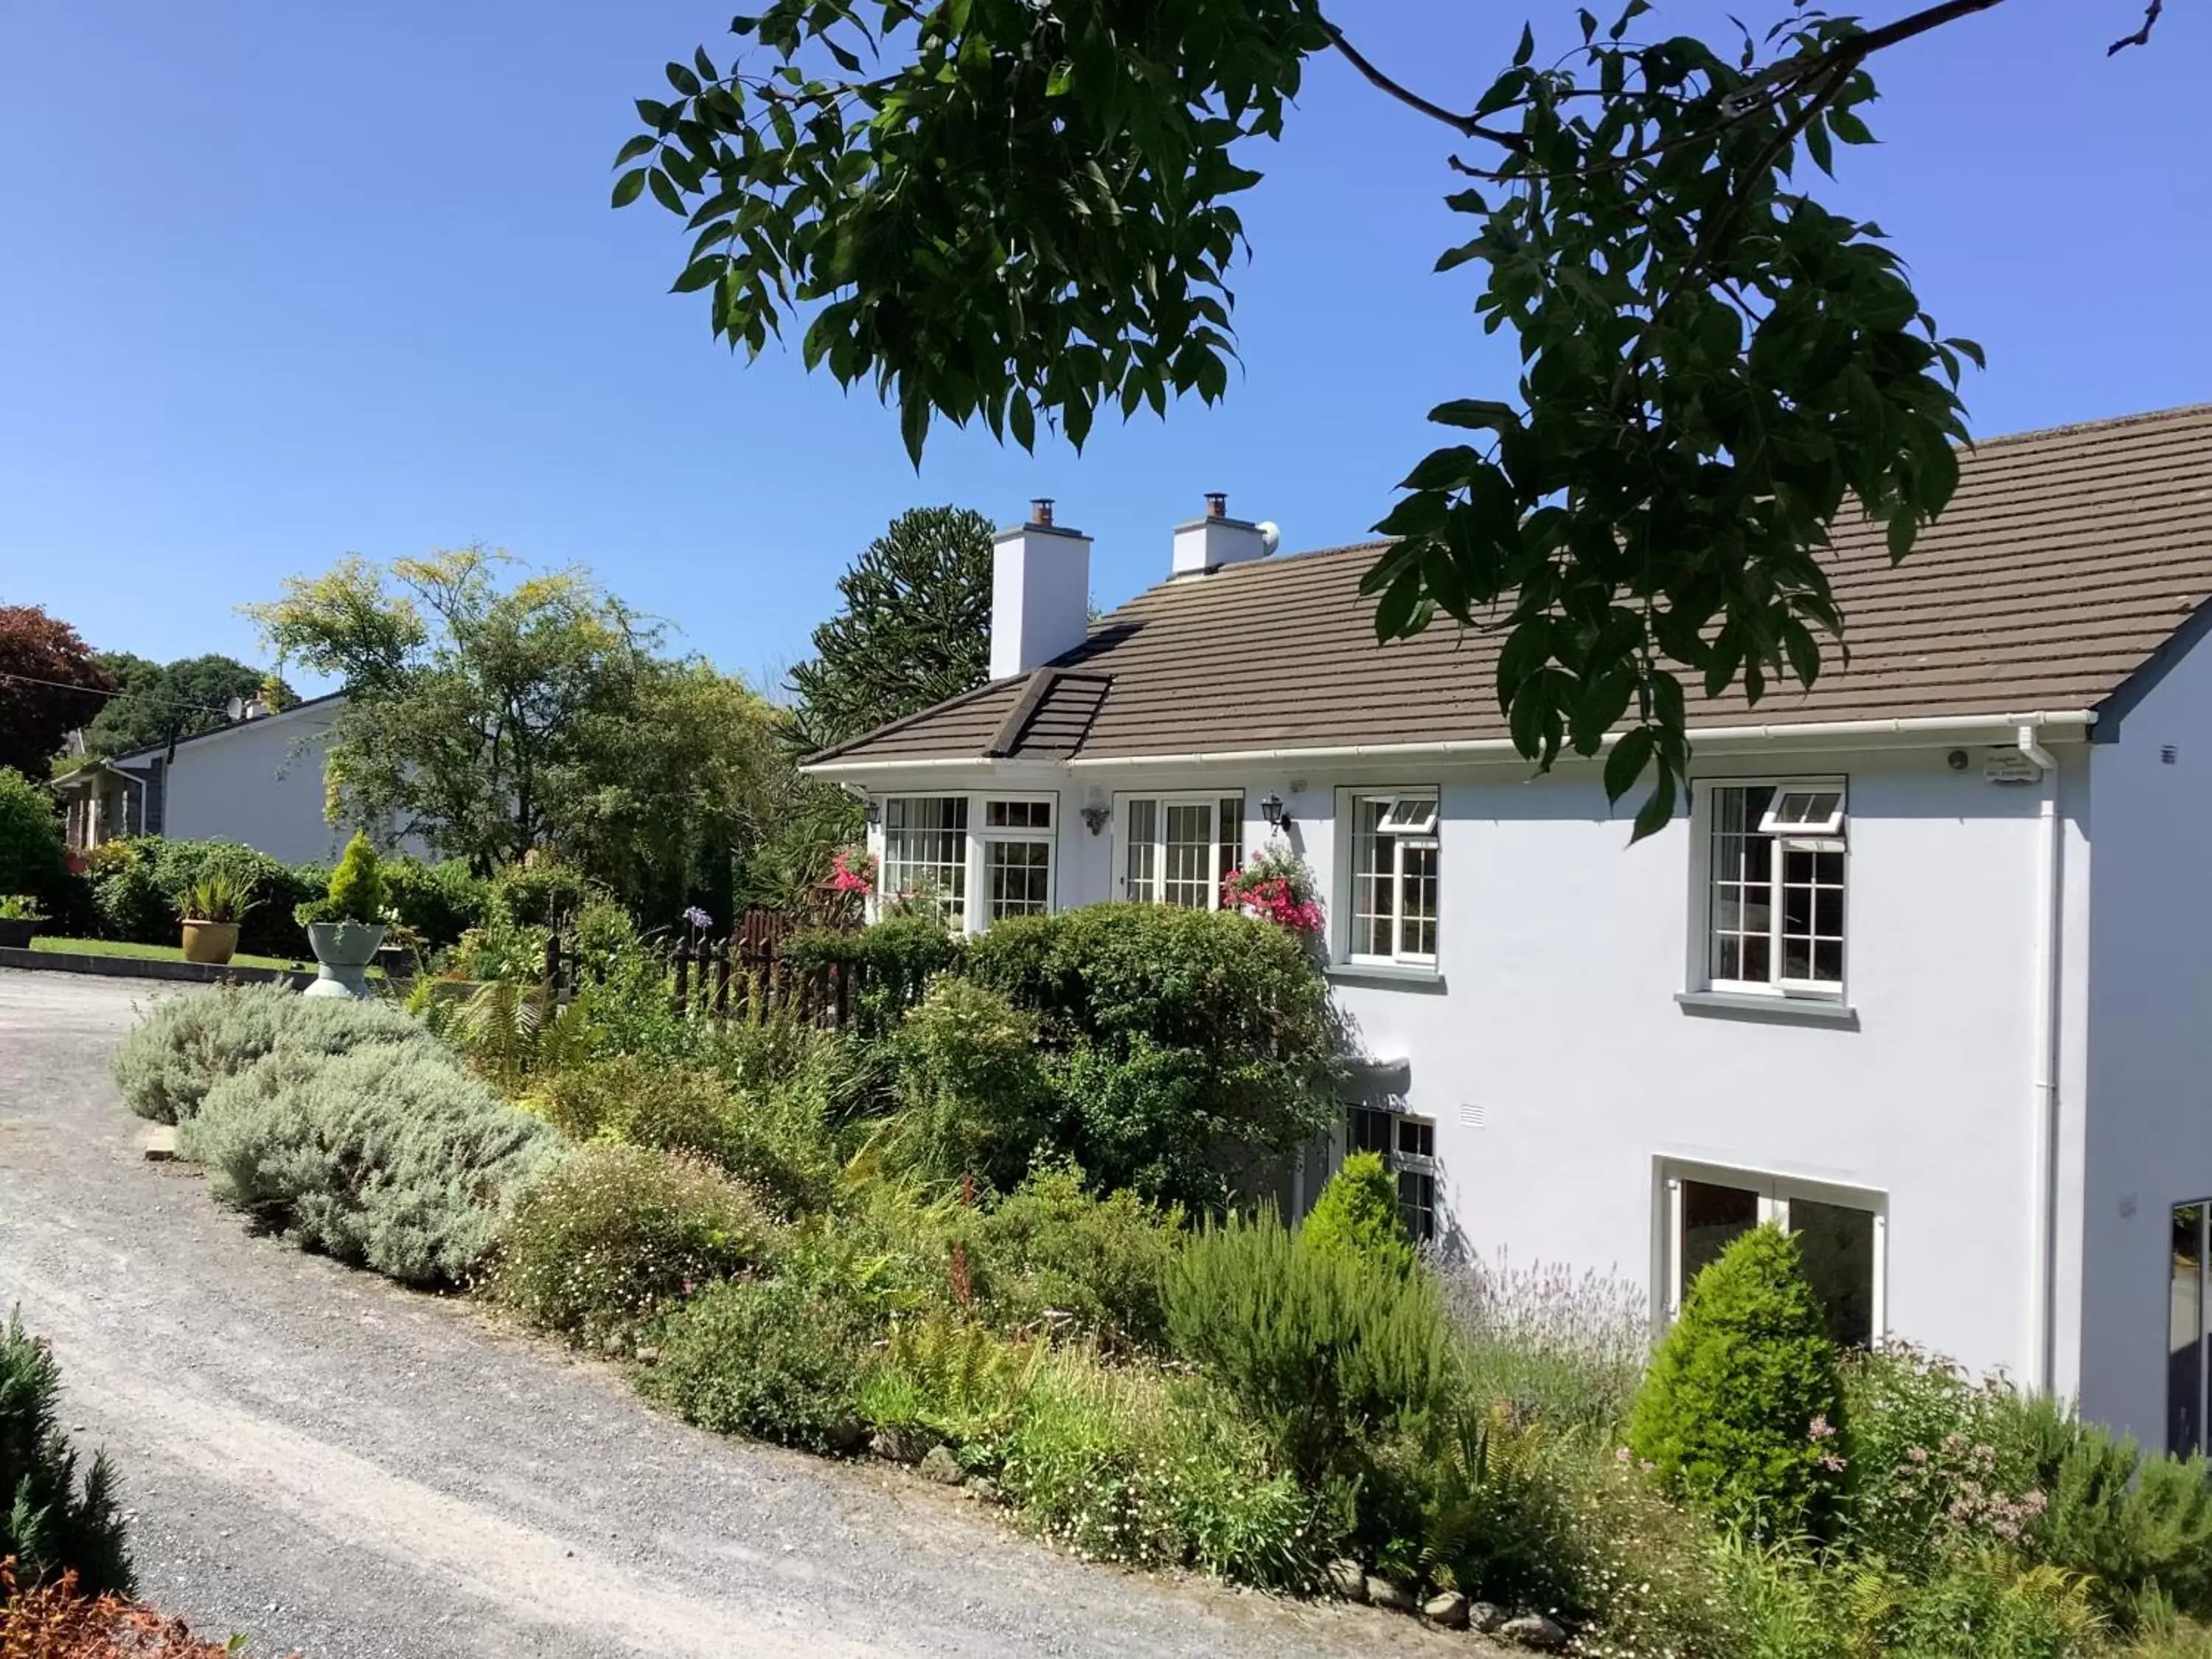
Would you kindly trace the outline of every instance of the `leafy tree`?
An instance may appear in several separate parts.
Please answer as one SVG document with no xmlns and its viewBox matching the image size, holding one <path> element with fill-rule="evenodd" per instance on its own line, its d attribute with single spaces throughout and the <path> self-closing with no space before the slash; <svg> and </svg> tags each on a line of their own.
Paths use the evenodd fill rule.
<svg viewBox="0 0 2212 1659">
<path fill-rule="evenodd" d="M 838 581 L 842 607 L 812 633 L 814 657 L 793 669 L 790 680 L 799 701 L 788 736 L 802 754 L 824 750 L 983 684 L 988 673 L 993 564 L 993 523 L 979 513 L 949 506 L 910 509 L 896 517 Z"/>
<path fill-rule="evenodd" d="M 110 699 L 86 729 L 87 750 L 98 757 L 112 757 L 179 740 L 220 728 L 228 721 L 228 707 L 233 699 L 252 699 L 275 691 L 279 704 L 293 700 L 289 689 L 257 668 L 216 653 L 161 665 L 130 653 L 98 653 L 94 659 L 123 694 Z"/>
<path fill-rule="evenodd" d="M 94 720 L 112 684 L 75 629 L 33 605 L 0 606 L 0 767 L 12 768 L 36 781 L 46 779 L 68 732 Z"/>
<path fill-rule="evenodd" d="M 0 767 L 0 896 L 27 895 L 53 902 L 65 885 L 64 842 L 61 819 L 53 794 L 12 768 Z"/>
<path fill-rule="evenodd" d="M 249 608 L 280 656 L 343 679 L 348 700 L 330 732 L 327 767 L 332 819 L 416 835 L 484 875 L 539 851 L 574 864 L 635 902 L 681 901 L 704 852 L 727 864 L 731 843 L 758 830 L 757 780 L 769 765 L 770 711 L 756 693 L 697 663 L 656 657 L 662 634 L 575 569 L 501 581 L 507 556 L 477 548 L 396 561 L 387 574 L 356 556 L 319 578 L 291 580 L 283 599 Z"/>
<path fill-rule="evenodd" d="M 616 207 L 649 193 L 696 234 L 676 290 L 707 294 L 714 331 L 752 354 L 803 317 L 805 362 L 897 402 L 906 445 L 917 461 L 933 419 L 975 420 L 1028 448 L 1044 422 L 1080 447 L 1099 410 L 1223 396 L 1233 350 L 1225 269 L 1245 238 L 1233 197 L 1258 182 L 1247 140 L 1278 137 L 1310 57 L 1340 53 L 1378 90 L 1437 121 L 1462 185 L 1445 202 L 1471 222 L 1437 266 L 1481 265 L 1484 328 L 1514 331 L 1524 367 L 1516 384 L 1443 403 L 1430 418 L 1464 437 L 1421 459 L 1378 528 L 1396 538 L 1367 574 L 1381 637 L 1415 634 L 1439 617 L 1505 635 L 1497 690 L 1517 748 L 1547 766 L 1566 747 L 1591 757 L 1618 732 L 1604 776 L 1615 800 L 1651 775 L 1635 832 L 1648 835 L 1671 817 L 1687 763 L 1686 679 L 1712 696 L 1815 680 L 1844 626 L 1817 555 L 1848 513 L 1879 521 L 1899 558 L 1952 495 L 1965 424 L 1956 382 L 1978 346 L 1941 335 L 1876 227 L 1823 209 L 1797 179 L 1801 162 L 1830 172 L 1836 144 L 1867 143 L 1876 55 L 2003 0 L 1940 0 L 1878 27 L 1772 0 L 1773 27 L 1717 41 L 1638 28 L 1650 0 L 1630 0 L 1609 26 L 1582 9 L 1564 53 L 1540 52 L 1533 27 L 1471 109 L 1450 108 L 1389 77 L 1309 0 L 1170 0 L 1134 7 L 1091 0 L 778 0 L 732 22 L 738 57 L 668 64 L 673 100 L 639 100 L 643 131 L 617 157 Z M 2150 0 L 2139 28 L 2112 48 L 2147 42 L 2163 0 Z"/>
</svg>

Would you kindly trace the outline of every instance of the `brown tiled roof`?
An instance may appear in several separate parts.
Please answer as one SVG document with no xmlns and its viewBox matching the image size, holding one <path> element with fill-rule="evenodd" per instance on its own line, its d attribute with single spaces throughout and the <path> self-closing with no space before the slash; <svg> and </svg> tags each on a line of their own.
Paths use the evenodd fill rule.
<svg viewBox="0 0 2212 1659">
<path fill-rule="evenodd" d="M 2167 644 L 2212 590 L 2212 404 L 1990 440 L 1966 458 L 1954 502 L 1902 565 L 1892 567 L 1877 528 L 1840 526 L 1825 562 L 1846 623 L 1847 665 L 1834 656 L 1813 690 L 1771 693 L 1753 709 L 1737 695 L 1689 703 L 1692 727 L 2093 709 L 2112 697 Z M 1377 645 L 1358 581 L 1382 544 L 1366 544 L 1234 566 L 1152 588 L 1103 619 L 1086 644 L 1033 675 L 989 684 L 819 757 L 851 762 L 1000 755 L 1092 758 L 1504 738 L 1493 686 L 1498 635 L 1438 623 L 1413 639 Z"/>
</svg>

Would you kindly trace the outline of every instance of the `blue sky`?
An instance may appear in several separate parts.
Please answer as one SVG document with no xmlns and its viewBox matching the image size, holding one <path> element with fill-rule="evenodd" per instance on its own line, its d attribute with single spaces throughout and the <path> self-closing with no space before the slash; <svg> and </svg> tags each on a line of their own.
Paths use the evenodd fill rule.
<svg viewBox="0 0 2212 1659">
<path fill-rule="evenodd" d="M 725 667 L 766 676 L 802 653 L 846 561 L 904 506 L 953 500 L 1009 520 L 1040 493 L 1097 540 L 1093 587 L 1110 605 L 1165 573 L 1170 526 L 1218 488 L 1240 515 L 1278 520 L 1294 550 L 1359 538 L 1430 441 L 1420 416 L 1440 399 L 1510 392 L 1513 358 L 1472 324 L 1476 270 L 1429 274 L 1452 232 L 1443 131 L 1382 99 L 1333 60 L 1317 63 L 1285 141 L 1249 157 L 1269 175 L 1245 207 L 1256 253 L 1236 280 L 1243 368 L 1225 404 L 1100 429 L 1082 457 L 1043 443 L 1034 459 L 974 434 L 939 433 L 917 478 L 889 414 L 775 350 L 748 369 L 708 337 L 703 301 L 665 293 L 683 252 L 678 225 L 651 205 L 608 211 L 609 162 L 668 58 L 724 40 L 732 0 L 403 0 L 351 8 L 289 0 L 9 0 L 0 6 L 0 167 L 11 224 L 0 252 L 0 602 L 44 604 L 100 645 L 164 659 L 210 649 L 258 654 L 237 607 L 353 550 L 380 558 L 483 540 L 548 566 L 581 562 Z M 1846 152 L 1832 202 L 1888 229 L 1942 323 L 1987 345 L 1991 368 L 1968 385 L 1975 428 L 1984 434 L 2212 398 L 2212 184 L 2197 100 L 2212 52 L 2212 10 L 2170 6 L 2153 46 L 2106 61 L 2103 46 L 2138 21 L 2138 0 L 2014 0 L 1881 58 L 1881 149 Z M 1528 15 L 1564 49 L 1574 7 L 1393 0 L 1338 14 L 1369 55 L 1444 102 L 1472 103 Z M 1708 27 L 1729 7 L 1662 1 L 1668 27 Z M 1764 21 L 1776 0 L 1732 8 Z"/>
</svg>

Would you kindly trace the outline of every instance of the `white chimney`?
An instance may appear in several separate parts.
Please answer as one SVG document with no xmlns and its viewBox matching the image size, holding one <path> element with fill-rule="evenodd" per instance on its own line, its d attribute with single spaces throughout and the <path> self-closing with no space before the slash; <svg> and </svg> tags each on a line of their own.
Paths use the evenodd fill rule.
<svg viewBox="0 0 2212 1659">
<path fill-rule="evenodd" d="M 1225 494 L 1208 492 L 1205 516 L 1175 527 L 1171 575 L 1181 576 L 1202 573 L 1224 565 L 1262 558 L 1273 552 L 1279 543 L 1279 529 L 1271 522 L 1252 523 L 1227 517 Z"/>
<path fill-rule="evenodd" d="M 1089 633 L 1091 538 L 1079 532 L 1054 526 L 1050 499 L 1035 500 L 1028 523 L 1000 532 L 995 538 L 989 675 L 995 679 L 1021 675 L 1083 644 Z"/>
</svg>

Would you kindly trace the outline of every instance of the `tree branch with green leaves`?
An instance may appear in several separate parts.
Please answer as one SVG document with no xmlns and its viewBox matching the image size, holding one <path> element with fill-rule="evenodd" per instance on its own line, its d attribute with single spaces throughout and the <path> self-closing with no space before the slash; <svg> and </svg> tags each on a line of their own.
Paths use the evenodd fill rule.
<svg viewBox="0 0 2212 1659">
<path fill-rule="evenodd" d="M 1500 635 L 1496 692 L 1517 749 L 1544 769 L 1565 753 L 1598 757 L 1612 800 L 1648 785 L 1634 821 L 1640 838 L 1674 817 L 1689 761 L 1689 700 L 1814 684 L 1845 636 L 1821 559 L 1838 526 L 1872 520 L 1900 560 L 1952 497 L 1966 433 L 1959 379 L 1979 348 L 1940 331 L 1878 228 L 1820 205 L 1808 175 L 1832 175 L 1838 147 L 1870 143 L 1871 58 L 2004 3 L 1944 0 L 1875 24 L 1772 0 L 1773 26 L 1717 42 L 1659 32 L 1650 0 L 1632 0 L 1609 25 L 1579 9 L 1562 54 L 1540 64 L 1533 26 L 1473 109 L 1461 112 L 1388 75 L 1310 0 L 778 0 L 732 22 L 738 61 L 669 64 L 674 100 L 640 100 L 642 131 L 617 157 L 617 206 L 651 194 L 694 234 L 676 291 L 706 293 L 714 333 L 751 355 L 802 320 L 804 362 L 894 404 L 916 464 L 933 422 L 975 422 L 1028 448 L 1053 428 L 1079 448 L 1100 414 L 1224 396 L 1236 349 L 1226 268 L 1246 242 L 1235 198 L 1260 181 L 1251 142 L 1279 137 L 1311 58 L 1337 52 L 1372 87 L 1450 130 L 1452 165 L 1470 181 L 1445 201 L 1472 222 L 1437 268 L 1479 267 L 1481 326 L 1518 341 L 1518 376 L 1431 410 L 1434 422 L 1467 435 L 1421 458 L 1377 529 L 1393 538 L 1364 582 L 1385 641 L 1448 620 Z M 2125 46 L 2148 40 L 2161 1 L 2154 0 Z"/>
</svg>

